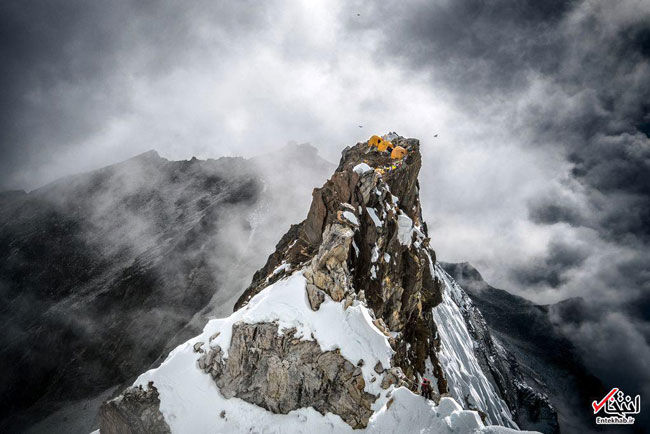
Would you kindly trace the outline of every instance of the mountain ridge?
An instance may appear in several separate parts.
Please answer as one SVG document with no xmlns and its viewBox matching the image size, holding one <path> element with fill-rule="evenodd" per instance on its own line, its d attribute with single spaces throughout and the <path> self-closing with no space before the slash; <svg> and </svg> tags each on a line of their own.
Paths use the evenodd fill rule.
<svg viewBox="0 0 650 434">
<path fill-rule="evenodd" d="M 332 177 L 312 193 L 313 199 L 305 220 L 290 227 L 235 305 L 235 312 L 225 318 L 210 320 L 200 334 L 175 348 L 159 367 L 143 373 L 129 390 L 102 405 L 100 421 L 101 432 L 144 431 L 153 423 L 159 431 L 256 430 L 272 425 L 278 433 L 301 428 L 294 423 L 322 426 L 325 422 L 334 433 L 353 428 L 384 433 L 382 423 L 403 418 L 404 405 L 424 399 L 413 394 L 424 375 L 433 379 L 433 401 L 424 401 L 426 412 L 412 424 L 426 423 L 445 432 L 452 430 L 507 432 L 507 428 L 485 427 L 494 424 L 517 429 L 518 423 L 547 432 L 557 432 L 557 415 L 544 396 L 533 391 L 506 358 L 502 348 L 493 340 L 483 318 L 464 291 L 437 264 L 419 202 L 418 174 L 421 162 L 418 140 L 392 135 L 383 138 L 408 151 L 404 159 L 395 159 L 362 143 L 346 148 Z M 125 397 L 156 396 L 139 407 L 124 403 Z M 483 361 L 497 357 L 500 363 L 486 368 Z M 437 420 L 446 411 L 450 418 Z"/>
<path fill-rule="evenodd" d="M 274 210 L 275 204 L 266 199 L 280 194 L 270 180 L 271 169 L 262 162 L 233 156 L 220 159 L 170 161 L 150 151 L 106 167 L 56 180 L 30 192 L 0 194 L 0 244 L 2 248 L 0 270 L 0 322 L 4 328 L 0 361 L 9 368 L 0 384 L 1 397 L 0 430 L 46 432 L 56 429 L 85 433 L 93 426 L 97 407 L 122 381 L 132 382 L 136 374 L 154 363 L 172 339 L 201 309 L 217 310 L 231 298 L 232 287 L 240 288 L 239 280 L 272 248 L 265 235 L 279 229 L 271 228 L 261 206 Z M 326 176 L 325 161 L 318 157 L 320 166 L 301 167 L 291 164 L 291 154 L 275 153 L 278 158 L 307 180 Z M 281 195 L 298 210 L 305 199 L 300 189 L 283 189 Z M 250 239 L 257 248 L 244 250 L 232 239 Z M 254 220 L 270 229 L 254 233 Z M 146 334 L 149 328 L 159 329 L 153 339 Z M 272 211 L 280 227 L 285 218 Z"/>
</svg>

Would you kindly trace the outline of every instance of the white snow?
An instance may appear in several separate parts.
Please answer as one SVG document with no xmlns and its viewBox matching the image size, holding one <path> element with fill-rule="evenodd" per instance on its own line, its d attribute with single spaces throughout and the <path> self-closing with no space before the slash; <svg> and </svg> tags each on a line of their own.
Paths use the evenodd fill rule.
<svg viewBox="0 0 650 434">
<path fill-rule="evenodd" d="M 399 242 L 403 245 L 409 245 L 411 244 L 413 229 L 413 222 L 411 218 L 407 215 L 402 212 L 398 213 L 398 236 Z"/>
<path fill-rule="evenodd" d="M 278 266 L 273 272 L 272 275 L 275 275 L 280 273 L 283 271 L 287 271 L 289 270 L 291 266 L 289 263 L 284 262 Z"/>
<path fill-rule="evenodd" d="M 384 261 L 386 263 L 390 263 L 391 256 L 387 253 L 384 253 L 384 257 L 383 255 Z"/>
<path fill-rule="evenodd" d="M 371 262 L 374 263 L 379 259 L 379 248 L 375 245 L 372 250 L 371 255 Z"/>
<path fill-rule="evenodd" d="M 435 406 L 433 402 L 414 394 L 406 388 L 401 387 L 394 390 L 392 394 L 390 407 L 387 402 L 371 418 L 365 432 L 378 434 L 411 433 L 431 434 L 436 433 L 508 433 L 519 432 L 507 428 L 499 427 L 484 427 L 477 412 L 462 409 L 456 401 L 447 397 L 442 398 L 439 405 Z"/>
<path fill-rule="evenodd" d="M 362 175 L 370 171 L 375 170 L 367 164 L 365 163 L 361 163 L 356 165 L 353 169 L 354 172 L 360 175 Z"/>
<path fill-rule="evenodd" d="M 342 214 L 345 219 L 357 226 L 359 226 L 359 222 L 355 214 L 350 211 L 344 211 Z"/>
<path fill-rule="evenodd" d="M 160 366 L 141 375 L 134 384 L 145 386 L 151 380 L 158 389 L 161 410 L 173 433 L 232 433 L 245 432 L 268 433 L 347 433 L 360 432 L 384 434 L 399 432 L 436 433 L 510 433 L 514 431 L 501 427 L 485 427 L 475 411 L 465 410 L 452 398 L 442 398 L 438 406 L 404 388 L 391 387 L 386 391 L 379 389 L 380 381 L 373 368 L 379 360 L 383 366 L 390 366 L 390 359 L 393 353 L 385 336 L 374 326 L 368 308 L 356 301 L 346 310 L 328 297 L 317 312 L 312 311 L 306 298 L 305 286 L 306 282 L 300 271 L 268 287 L 252 298 L 248 305 L 227 318 L 211 320 L 206 326 L 202 334 L 177 347 Z M 200 355 L 192 350 L 195 342 L 202 342 L 213 347 L 219 345 L 227 356 L 233 325 L 241 321 L 249 323 L 277 321 L 280 330 L 295 326 L 303 340 L 315 339 L 324 351 L 339 348 L 343 357 L 355 364 L 360 358 L 365 361 L 362 371 L 368 392 L 381 395 L 372 407 L 375 411 L 365 430 L 354 430 L 338 416 L 330 413 L 322 415 L 312 408 L 303 408 L 284 414 L 276 414 L 237 398 L 224 399 L 211 376 L 198 369 L 197 360 Z M 220 336 L 208 341 L 219 330 Z"/>
<path fill-rule="evenodd" d="M 432 268 L 430 256 L 429 263 L 432 273 L 444 282 L 443 302 L 432 309 L 434 320 L 436 324 L 441 343 L 441 347 L 438 357 L 445 373 L 450 391 L 450 395 L 460 402 L 465 402 L 487 413 L 489 419 L 492 423 L 517 428 L 508 407 L 498 394 L 483 372 L 475 355 L 473 349 L 474 342 L 467 328 L 457 300 L 462 296 L 461 289 L 437 264 Z"/>
<path fill-rule="evenodd" d="M 154 381 L 160 392 L 161 410 L 174 432 L 204 432 L 214 421 L 210 421 L 208 425 L 192 425 L 201 414 L 197 409 L 206 407 L 197 399 L 222 400 L 211 377 L 197 368 L 198 353 L 193 353 L 193 345 L 198 341 L 214 347 L 219 344 L 227 358 L 234 323 L 240 322 L 249 323 L 278 322 L 280 332 L 285 329 L 295 327 L 297 331 L 296 336 L 304 340 L 316 340 L 323 351 L 339 349 L 342 356 L 354 364 L 363 359 L 365 364 L 361 368 L 366 385 L 365 390 L 375 395 L 381 391 L 379 378 L 371 383 L 372 378 L 377 376 L 373 368 L 379 361 L 384 366 L 389 366 L 393 352 L 385 335 L 373 325 L 371 315 L 365 306 L 356 301 L 348 309 L 327 297 L 317 312 L 312 311 L 307 300 L 305 288 L 306 282 L 300 271 L 271 285 L 252 298 L 248 305 L 227 318 L 211 320 L 200 335 L 174 349 L 160 367 L 142 374 L 134 383 L 146 385 L 148 381 Z M 219 335 L 210 342 L 208 338 L 218 331 Z"/>
<path fill-rule="evenodd" d="M 383 223 L 379 218 L 375 209 L 368 207 L 367 210 L 375 227 L 382 227 Z"/>
</svg>

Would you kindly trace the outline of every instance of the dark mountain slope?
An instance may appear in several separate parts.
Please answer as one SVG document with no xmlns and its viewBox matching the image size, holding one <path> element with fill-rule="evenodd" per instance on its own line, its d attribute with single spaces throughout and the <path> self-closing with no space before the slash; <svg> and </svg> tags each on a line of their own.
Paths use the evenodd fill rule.
<svg viewBox="0 0 650 434">
<path fill-rule="evenodd" d="M 211 160 L 167 161 L 151 151 L 127 161 L 89 173 L 67 177 L 32 192 L 9 192 L 0 194 L 0 324 L 4 331 L 0 339 L 0 364 L 6 369 L 0 382 L 0 431 L 20 431 L 71 402 L 89 399 L 126 381 L 155 361 L 169 342 L 205 305 L 225 303 L 245 286 L 237 283 L 255 269 L 274 246 L 265 244 L 264 233 L 284 230 L 282 221 L 275 221 L 277 228 L 269 228 L 264 209 L 274 209 L 275 204 L 264 199 L 274 189 L 268 164 L 237 158 Z M 312 147 L 302 144 L 274 154 L 283 156 L 289 172 L 314 177 L 331 170 Z M 92 421 L 57 420 L 54 425 L 67 433 L 73 426 L 81 432 L 91 427 Z M 299 183 L 285 191 L 284 195 L 298 205 L 304 200 Z M 304 154 L 304 169 L 295 168 L 286 160 Z"/>
</svg>

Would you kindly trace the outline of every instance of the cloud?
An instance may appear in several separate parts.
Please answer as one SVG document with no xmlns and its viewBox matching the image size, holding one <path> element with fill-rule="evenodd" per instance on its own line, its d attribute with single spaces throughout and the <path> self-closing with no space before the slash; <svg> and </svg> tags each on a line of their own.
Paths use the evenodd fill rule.
<svg viewBox="0 0 650 434">
<path fill-rule="evenodd" d="M 566 282 L 568 278 L 566 272 L 583 264 L 588 255 L 583 248 L 569 244 L 565 244 L 558 240 L 553 240 L 549 245 L 545 256 L 513 270 L 514 279 L 519 282 L 523 287 L 528 288 L 541 284 L 547 285 L 553 288 L 557 288 Z"/>
<path fill-rule="evenodd" d="M 116 4 L 80 2 L 5 2 L 0 6 L 3 97 L 0 107 L 0 187 L 32 188 L 63 175 L 98 167 L 154 147 L 171 159 L 258 154 L 293 140 L 316 144 L 321 154 L 335 163 L 343 146 L 388 129 L 423 140 L 421 187 L 423 206 L 440 259 L 473 262 L 489 282 L 542 303 L 553 303 L 568 297 L 583 297 L 594 312 L 611 311 L 602 326 L 613 333 L 618 327 L 645 351 L 650 337 L 646 314 L 650 241 L 650 84 L 650 5 L 642 0 L 514 1 L 440 0 L 431 2 L 271 2 L 262 6 L 239 2 L 120 2 Z M 586 352 L 599 320 L 594 319 L 590 329 L 576 330 L 574 338 Z M 630 379 L 648 380 L 631 368 Z M 601 352 L 613 364 L 613 353 Z"/>
</svg>

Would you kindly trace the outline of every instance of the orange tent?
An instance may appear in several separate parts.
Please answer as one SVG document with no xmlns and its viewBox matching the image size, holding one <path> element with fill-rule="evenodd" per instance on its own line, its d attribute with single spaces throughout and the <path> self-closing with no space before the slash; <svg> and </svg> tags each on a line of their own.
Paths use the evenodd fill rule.
<svg viewBox="0 0 650 434">
<path fill-rule="evenodd" d="M 393 147 L 392 143 L 391 142 L 386 140 L 382 140 L 377 146 L 377 147 L 380 152 L 384 152 L 388 149 L 392 149 Z"/>
<path fill-rule="evenodd" d="M 407 150 L 404 148 L 400 146 L 395 146 L 397 147 L 394 147 L 391 153 L 391 159 L 400 159 L 404 158 L 407 154 Z"/>
<path fill-rule="evenodd" d="M 368 143 L 370 147 L 375 146 L 375 147 L 379 145 L 383 140 L 379 136 L 375 135 L 373 135 L 368 141 Z"/>
</svg>

